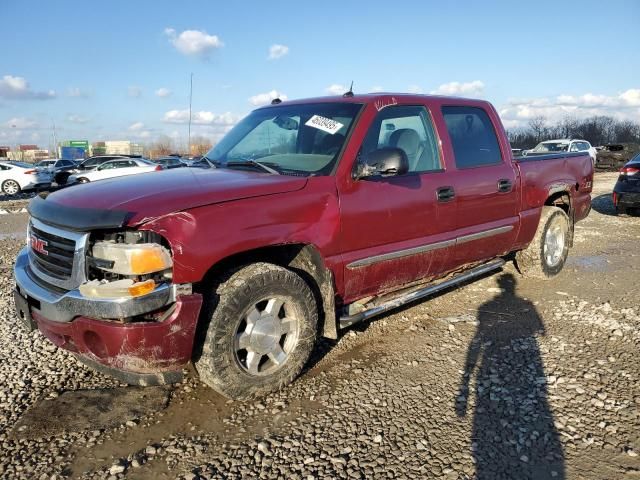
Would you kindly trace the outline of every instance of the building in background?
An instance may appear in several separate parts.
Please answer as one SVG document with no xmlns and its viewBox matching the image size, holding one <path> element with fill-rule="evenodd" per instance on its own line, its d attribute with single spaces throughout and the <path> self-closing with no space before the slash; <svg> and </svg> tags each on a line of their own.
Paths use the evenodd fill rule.
<svg viewBox="0 0 640 480">
<path fill-rule="evenodd" d="M 106 150 L 106 146 L 104 141 L 100 141 L 98 142 L 94 142 L 91 146 L 91 155 L 94 156 L 100 155 L 104 155 L 107 153 Z"/>
<path fill-rule="evenodd" d="M 105 147 L 105 154 L 110 155 L 114 155 L 118 154 L 125 155 L 143 155 L 143 146 L 139 144 L 128 141 L 104 141 Z"/>
<path fill-rule="evenodd" d="M 40 149 L 37 145 L 30 144 L 28 145 L 20 145 L 16 151 L 7 151 L 7 157 L 9 160 L 30 162 L 31 163 L 35 163 L 41 160 L 49 158 L 50 154 L 49 150 L 44 149 Z"/>
<path fill-rule="evenodd" d="M 7 158 L 8 156 L 9 151 L 11 150 L 10 146 L 0 146 L 0 158 Z"/>
</svg>

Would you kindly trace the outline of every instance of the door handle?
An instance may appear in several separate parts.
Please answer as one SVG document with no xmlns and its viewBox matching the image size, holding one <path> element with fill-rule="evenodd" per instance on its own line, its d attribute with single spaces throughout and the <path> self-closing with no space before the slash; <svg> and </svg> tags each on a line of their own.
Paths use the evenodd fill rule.
<svg viewBox="0 0 640 480">
<path fill-rule="evenodd" d="M 497 185 L 498 192 L 507 192 L 511 191 L 512 187 L 512 183 L 510 180 L 506 179 L 502 179 L 498 180 Z"/>
<path fill-rule="evenodd" d="M 453 200 L 455 196 L 455 193 L 453 187 L 446 186 L 448 187 L 439 187 L 437 190 L 437 200 L 440 202 L 447 202 Z"/>
</svg>

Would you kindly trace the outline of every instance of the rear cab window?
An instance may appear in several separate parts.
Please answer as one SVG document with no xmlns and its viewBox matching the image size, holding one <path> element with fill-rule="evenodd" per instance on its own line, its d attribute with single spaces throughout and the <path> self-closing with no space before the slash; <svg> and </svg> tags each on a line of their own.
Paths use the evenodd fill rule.
<svg viewBox="0 0 640 480">
<path fill-rule="evenodd" d="M 485 110 L 479 107 L 461 106 L 442 106 L 442 112 L 455 156 L 455 164 L 458 169 L 463 169 L 502 164 L 503 160 L 496 132 L 492 122 Z"/>
</svg>

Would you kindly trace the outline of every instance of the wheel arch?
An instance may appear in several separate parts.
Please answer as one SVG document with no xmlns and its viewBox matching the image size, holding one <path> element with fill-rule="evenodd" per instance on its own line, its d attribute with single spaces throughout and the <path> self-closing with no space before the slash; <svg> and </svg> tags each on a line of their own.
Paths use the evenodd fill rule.
<svg viewBox="0 0 640 480">
<path fill-rule="evenodd" d="M 548 196 L 544 202 L 544 206 L 554 206 L 562 209 L 566 213 L 569 218 L 569 236 L 568 241 L 569 247 L 573 247 L 574 233 L 574 225 L 575 221 L 574 216 L 573 201 L 571 193 L 573 188 L 578 188 L 578 185 L 564 185 L 562 186 L 556 186 L 549 189 Z"/>
<path fill-rule="evenodd" d="M 335 300 L 335 288 L 332 270 L 326 267 L 323 257 L 315 245 L 300 243 L 267 246 L 236 253 L 218 261 L 208 269 L 200 284 L 209 285 L 217 283 L 229 273 L 249 264 L 259 262 L 272 263 L 290 269 L 302 277 L 312 290 L 318 306 L 318 333 L 327 338 L 337 339 L 338 333 L 337 328 Z"/>
</svg>

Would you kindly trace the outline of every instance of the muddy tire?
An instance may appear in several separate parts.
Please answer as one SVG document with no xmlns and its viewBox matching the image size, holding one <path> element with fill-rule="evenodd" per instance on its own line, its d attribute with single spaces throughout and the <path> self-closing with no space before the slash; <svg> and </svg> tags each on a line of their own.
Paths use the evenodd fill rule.
<svg viewBox="0 0 640 480">
<path fill-rule="evenodd" d="M 560 208 L 551 206 L 544 206 L 542 211 L 538 227 L 533 240 L 527 248 L 516 253 L 516 265 L 521 274 L 526 277 L 542 279 L 550 279 L 559 273 L 565 264 L 568 253 L 570 220 L 566 213 Z"/>
<path fill-rule="evenodd" d="M 315 343 L 318 319 L 317 305 L 311 290 L 302 278 L 293 272 L 282 267 L 267 263 L 255 263 L 238 270 L 209 291 L 203 312 L 206 328 L 201 352 L 194 364 L 202 381 L 230 399 L 247 399 L 256 398 L 281 389 L 291 383 L 300 373 L 308 359 Z"/>
</svg>

